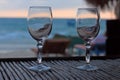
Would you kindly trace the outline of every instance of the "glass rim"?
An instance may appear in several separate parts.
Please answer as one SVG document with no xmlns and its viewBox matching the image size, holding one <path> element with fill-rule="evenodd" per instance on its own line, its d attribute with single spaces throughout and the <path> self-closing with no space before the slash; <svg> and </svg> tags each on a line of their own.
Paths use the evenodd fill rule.
<svg viewBox="0 0 120 80">
<path fill-rule="evenodd" d="M 77 9 L 77 14 L 79 10 L 95 10 L 97 14 L 99 19 L 100 19 L 100 15 L 99 11 L 97 7 L 84 7 L 82 8 L 83 7 Z M 77 15 L 76 14 L 76 16 L 77 16 Z"/>
<path fill-rule="evenodd" d="M 28 8 L 52 8 L 49 6 L 31 6 Z"/>
<path fill-rule="evenodd" d="M 52 9 L 52 7 L 48 6 L 30 6 L 28 10 L 28 12 L 27 17 L 28 17 L 30 9 L 33 9 L 31 8 L 35 9 L 36 7 L 36 9 L 43 8 L 48 8 L 46 9 L 50 10 L 51 18 L 53 18 Z"/>
</svg>

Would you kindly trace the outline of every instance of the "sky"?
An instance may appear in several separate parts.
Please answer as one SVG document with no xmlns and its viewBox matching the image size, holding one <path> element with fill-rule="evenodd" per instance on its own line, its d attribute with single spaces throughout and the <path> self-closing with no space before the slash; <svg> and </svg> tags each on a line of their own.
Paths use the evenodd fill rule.
<svg viewBox="0 0 120 80">
<path fill-rule="evenodd" d="M 0 17 L 27 17 L 28 12 L 28 8 L 31 6 L 51 6 L 52 8 L 53 17 L 57 18 L 55 17 L 63 18 L 61 17 L 68 18 L 75 18 L 78 6 L 79 7 L 88 7 L 88 4 L 86 4 L 85 0 L 0 0 Z M 110 18 L 111 15 L 113 15 L 113 13 L 107 12 L 102 13 L 104 12 L 101 13 L 101 14 L 103 18 Z"/>
</svg>

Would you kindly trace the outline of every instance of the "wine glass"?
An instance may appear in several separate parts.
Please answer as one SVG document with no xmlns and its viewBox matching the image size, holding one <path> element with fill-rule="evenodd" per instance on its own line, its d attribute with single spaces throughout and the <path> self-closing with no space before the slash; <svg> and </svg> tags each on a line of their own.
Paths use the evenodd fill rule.
<svg viewBox="0 0 120 80">
<path fill-rule="evenodd" d="M 76 67 L 79 69 L 90 71 L 92 70 L 96 70 L 99 68 L 90 64 L 90 56 L 91 42 L 98 34 L 100 29 L 99 20 L 100 18 L 99 13 L 97 9 L 98 8 L 78 8 L 77 13 L 76 20 L 76 24 L 77 32 L 80 38 L 81 37 L 85 42 L 86 52 L 85 56 L 86 62 L 87 64 L 80 66 Z"/>
<path fill-rule="evenodd" d="M 37 42 L 37 50 L 38 48 L 37 57 L 38 65 L 30 67 L 29 68 L 30 70 L 37 71 L 45 71 L 50 69 L 51 68 L 42 64 L 42 55 L 41 57 L 42 49 L 43 45 L 45 40 L 48 36 L 50 33 L 52 29 L 52 11 L 51 7 L 45 6 L 32 6 L 30 7 L 29 8 L 27 20 L 28 24 L 28 30 L 33 39 L 35 39 Z"/>
</svg>

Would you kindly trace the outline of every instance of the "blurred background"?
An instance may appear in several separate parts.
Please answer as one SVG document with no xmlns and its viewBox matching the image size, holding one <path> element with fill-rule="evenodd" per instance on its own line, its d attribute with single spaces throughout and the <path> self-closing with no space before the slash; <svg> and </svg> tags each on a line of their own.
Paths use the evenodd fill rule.
<svg viewBox="0 0 120 80">
<path fill-rule="evenodd" d="M 108 20 L 115 19 L 119 19 L 120 15 L 120 9 L 119 11 L 120 5 L 119 7 L 120 1 L 118 0 L 70 0 L 72 1 L 68 0 L 0 0 L 0 56 L 6 56 L 7 54 L 22 55 L 24 56 L 28 54 L 33 56 L 34 52 L 31 51 L 31 48 L 35 48 L 36 46 L 36 41 L 33 39 L 32 39 L 27 30 L 27 20 L 28 8 L 31 6 L 50 6 L 52 7 L 53 17 L 53 28 L 49 38 L 60 37 L 62 36 L 63 37 L 71 39 L 72 41 L 66 51 L 71 54 L 79 55 L 83 55 L 84 51 L 83 53 L 81 49 L 74 48 L 76 47 L 73 47 L 77 44 L 83 44 L 84 42 L 78 38 L 78 33 L 77 35 L 75 24 L 75 20 L 77 9 L 77 8 L 88 7 L 96 7 L 99 9 L 101 21 L 100 22 L 100 31 L 98 37 L 92 42 L 96 42 L 94 43 L 97 44 L 97 40 L 100 40 L 103 48 L 101 50 L 97 48 L 93 50 L 92 55 L 105 56 L 106 52 L 105 49 L 106 35 L 105 37 L 106 27 L 106 21 Z M 101 36 L 102 34 L 102 38 Z"/>
</svg>

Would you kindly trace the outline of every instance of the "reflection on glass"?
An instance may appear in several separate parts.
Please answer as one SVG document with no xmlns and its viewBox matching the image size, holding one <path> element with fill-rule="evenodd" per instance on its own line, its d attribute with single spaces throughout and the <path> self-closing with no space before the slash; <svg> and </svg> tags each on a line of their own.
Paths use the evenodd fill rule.
<svg viewBox="0 0 120 80">
<path fill-rule="evenodd" d="M 28 30 L 33 39 L 35 39 L 37 42 L 38 53 L 37 54 L 38 65 L 30 67 L 29 69 L 35 71 L 45 71 L 50 69 L 51 68 L 42 64 L 42 58 L 41 54 L 43 45 L 44 44 L 44 40 L 47 38 L 50 33 L 52 29 L 52 14 L 51 7 L 43 6 L 33 6 L 29 8 L 28 17 L 27 22 L 28 20 Z"/>
<path fill-rule="evenodd" d="M 85 41 L 86 51 L 85 57 L 86 59 L 86 63 L 88 63 L 82 66 L 79 66 L 77 67 L 78 69 L 87 70 L 89 71 L 99 69 L 95 66 L 90 65 L 90 56 L 91 42 L 94 38 L 98 35 L 100 27 L 99 24 L 99 14 L 97 9 L 95 8 L 78 8 L 77 12 L 76 23 L 77 32 L 79 36 L 80 37 Z"/>
</svg>

